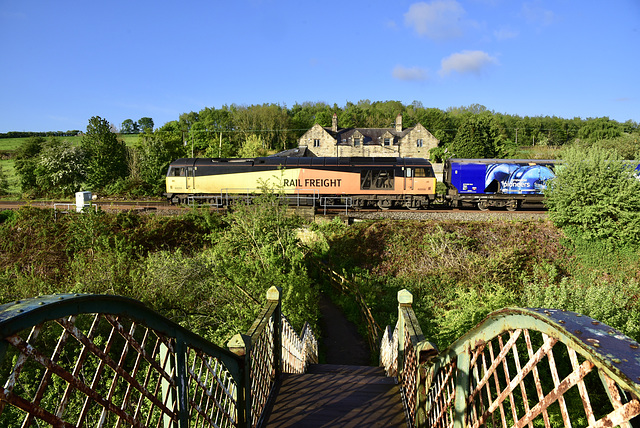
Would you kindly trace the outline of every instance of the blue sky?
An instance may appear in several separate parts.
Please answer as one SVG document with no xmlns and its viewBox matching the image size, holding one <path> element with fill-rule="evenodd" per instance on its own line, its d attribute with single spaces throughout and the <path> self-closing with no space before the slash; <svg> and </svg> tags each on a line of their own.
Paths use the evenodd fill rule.
<svg viewBox="0 0 640 428">
<path fill-rule="evenodd" d="M 347 102 L 399 100 L 406 105 L 418 100 L 426 107 L 446 108 L 480 103 L 493 111 L 521 116 L 596 117 L 606 116 L 619 121 L 640 121 L 640 0 L 429 0 L 425 1 L 327 0 L 139 1 L 0 0 L 0 38 L 2 94 L 0 100 L 0 132 L 14 131 L 85 130 L 91 116 L 101 116 L 119 127 L 123 120 L 152 117 L 157 127 L 178 118 L 181 113 L 226 105 L 275 103 L 289 107 L 306 101 L 342 105 Z"/>
</svg>

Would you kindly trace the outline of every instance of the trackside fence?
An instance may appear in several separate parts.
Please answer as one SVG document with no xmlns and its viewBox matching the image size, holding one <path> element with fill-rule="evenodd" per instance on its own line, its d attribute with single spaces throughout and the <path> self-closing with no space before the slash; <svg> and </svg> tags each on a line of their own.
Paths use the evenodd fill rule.
<svg viewBox="0 0 640 428">
<path fill-rule="evenodd" d="M 282 362 L 282 356 L 292 352 L 305 361 L 314 361 L 315 338 L 308 327 L 301 340 L 291 328 L 284 334 L 282 326 L 288 323 L 281 313 L 279 289 L 269 289 L 267 304 L 247 335 L 238 335 L 230 341 L 231 350 L 219 347 L 156 313 L 135 300 L 115 296 L 67 294 L 37 297 L 0 306 L 0 329 L 3 339 L 0 343 L 0 426 L 31 426 L 162 427 L 253 427 L 258 423 L 278 374 L 284 370 L 294 370 Z M 296 370 L 306 367 L 304 363 L 297 366 Z M 286 334 L 294 339 L 281 339 Z"/>
<path fill-rule="evenodd" d="M 399 317 L 395 329 L 387 327 L 381 345 L 381 364 L 389 376 L 396 377 L 401 388 L 410 426 L 429 427 L 570 427 L 574 426 L 607 427 L 619 426 L 626 428 L 640 426 L 640 344 L 597 320 L 568 311 L 545 309 L 504 309 L 493 313 L 441 353 L 424 338 L 411 307 L 413 297 L 407 290 L 398 293 Z"/>
</svg>

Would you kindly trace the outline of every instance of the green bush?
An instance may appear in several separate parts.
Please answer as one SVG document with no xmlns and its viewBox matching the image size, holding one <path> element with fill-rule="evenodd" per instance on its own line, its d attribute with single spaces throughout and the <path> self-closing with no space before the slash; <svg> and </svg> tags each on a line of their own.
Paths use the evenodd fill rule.
<svg viewBox="0 0 640 428">
<path fill-rule="evenodd" d="M 571 238 L 579 238 L 590 241 L 605 241 L 612 247 L 637 244 L 640 240 L 640 182 L 637 178 L 633 165 L 622 162 L 616 153 L 596 147 L 584 151 L 577 148 L 568 149 L 563 156 L 563 164 L 545 192 L 546 203 L 549 208 L 549 216 L 556 226 L 561 227 Z"/>
</svg>

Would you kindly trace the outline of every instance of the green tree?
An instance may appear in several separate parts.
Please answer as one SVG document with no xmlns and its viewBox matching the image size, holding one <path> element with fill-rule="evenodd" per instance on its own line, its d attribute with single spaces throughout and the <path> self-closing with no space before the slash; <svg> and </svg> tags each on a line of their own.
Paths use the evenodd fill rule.
<svg viewBox="0 0 640 428">
<path fill-rule="evenodd" d="M 229 213 L 226 219 L 229 225 L 222 233 L 213 237 L 215 244 L 210 255 L 211 270 L 219 277 L 218 286 L 211 290 L 212 294 L 225 295 L 229 303 L 224 309 L 237 311 L 240 316 L 250 322 L 255 316 L 263 295 L 270 285 L 277 284 L 283 289 L 283 310 L 298 332 L 306 320 L 315 320 L 317 316 L 317 289 L 311 285 L 305 262 L 305 252 L 301 250 L 296 232 L 301 225 L 299 218 L 289 217 L 286 212 L 287 207 L 281 204 L 277 194 L 265 187 L 262 194 L 250 204 L 238 204 L 233 212 Z"/>
<path fill-rule="evenodd" d="M 618 122 L 610 120 L 607 116 L 602 118 L 590 119 L 581 127 L 578 133 L 578 138 L 588 142 L 594 142 L 599 140 L 616 138 L 620 136 L 622 132 L 622 127 Z"/>
<path fill-rule="evenodd" d="M 108 120 L 95 116 L 90 119 L 87 127 L 87 131 L 82 140 L 81 147 L 85 151 L 87 158 L 86 180 L 89 187 L 93 190 L 100 190 L 122 178 L 126 177 L 128 170 L 127 162 L 128 152 L 125 143 L 117 138 L 116 134 L 112 132 L 111 127 Z"/>
<path fill-rule="evenodd" d="M 54 196 L 69 196 L 80 190 L 85 177 L 84 161 L 85 157 L 84 151 L 79 147 L 72 146 L 70 142 L 64 141 L 60 143 L 48 144 L 40 154 L 38 160 L 35 172 L 36 176 L 36 182 L 39 193 Z"/>
<path fill-rule="evenodd" d="M 16 151 L 15 164 L 16 173 L 19 177 L 19 181 L 22 193 L 34 193 L 37 191 L 36 176 L 36 167 L 38 163 L 38 158 L 40 153 L 43 149 L 44 144 L 46 140 L 44 137 L 35 136 L 29 138 L 20 145 Z"/>
<path fill-rule="evenodd" d="M 120 132 L 123 134 L 135 134 L 139 132 L 139 127 L 138 123 L 130 119 L 126 119 L 126 120 L 122 122 Z"/>
<path fill-rule="evenodd" d="M 453 142 L 451 148 L 454 157 L 461 158 L 490 158 L 495 157 L 500 153 L 500 149 L 503 142 L 503 136 L 498 121 L 489 113 L 483 113 L 475 115 L 468 113 L 464 113 L 464 117 Z"/>
<path fill-rule="evenodd" d="M 265 156 L 267 152 L 264 146 L 265 145 L 262 137 L 254 135 L 249 135 L 238 152 L 238 156 L 242 158 L 250 158 L 258 156 Z"/>
<path fill-rule="evenodd" d="M 141 132 L 145 132 L 149 131 L 152 132 L 154 127 L 154 123 L 152 118 L 148 117 L 142 117 L 137 122 L 139 126 Z"/>
<path fill-rule="evenodd" d="M 148 132 L 141 135 L 133 150 L 130 165 L 130 176 L 133 181 L 139 183 L 142 187 L 142 193 L 153 195 L 159 195 L 164 189 L 164 181 L 169 164 L 174 160 L 185 156 L 186 152 L 180 133 L 177 129 L 172 129 L 171 126 L 166 126 L 153 132 Z"/>
<path fill-rule="evenodd" d="M 0 195 L 4 195 L 8 194 L 8 189 L 9 185 L 7 176 L 6 175 L 3 170 L 2 165 L 0 165 Z"/>
<path fill-rule="evenodd" d="M 549 216 L 556 226 L 561 227 L 569 236 L 589 241 L 606 241 L 615 246 L 630 244 L 636 245 L 640 240 L 640 184 L 633 164 L 623 162 L 616 152 L 594 147 L 587 149 L 573 147 L 564 152 L 562 167 L 558 168 L 557 175 L 545 192 L 546 202 L 549 208 Z"/>
</svg>

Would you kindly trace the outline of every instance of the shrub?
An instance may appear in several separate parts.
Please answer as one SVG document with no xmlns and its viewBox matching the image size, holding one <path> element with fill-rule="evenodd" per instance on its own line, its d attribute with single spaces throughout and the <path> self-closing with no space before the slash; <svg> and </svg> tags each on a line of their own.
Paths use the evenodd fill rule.
<svg viewBox="0 0 640 428">
<path fill-rule="evenodd" d="M 561 227 L 569 236 L 590 241 L 605 240 L 611 246 L 637 245 L 640 240 L 640 184 L 632 165 L 622 162 L 616 153 L 594 146 L 586 151 L 575 148 L 567 150 L 563 155 L 564 163 L 545 192 L 546 202 L 549 208 L 549 216 L 556 226 Z"/>
</svg>

